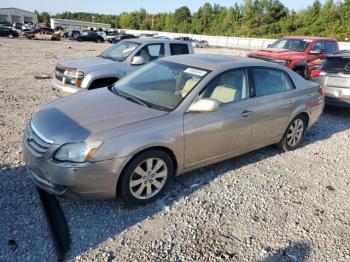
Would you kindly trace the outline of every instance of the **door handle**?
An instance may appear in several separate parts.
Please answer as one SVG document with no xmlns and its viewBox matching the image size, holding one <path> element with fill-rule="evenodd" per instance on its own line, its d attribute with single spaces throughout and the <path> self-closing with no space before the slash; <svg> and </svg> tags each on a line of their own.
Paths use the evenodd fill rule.
<svg viewBox="0 0 350 262">
<path fill-rule="evenodd" d="M 241 114 L 242 117 L 249 117 L 252 113 L 252 111 L 246 110 L 244 110 Z"/>
<path fill-rule="evenodd" d="M 295 103 L 296 100 L 294 99 L 289 99 L 288 102 L 288 104 L 292 104 Z"/>
</svg>

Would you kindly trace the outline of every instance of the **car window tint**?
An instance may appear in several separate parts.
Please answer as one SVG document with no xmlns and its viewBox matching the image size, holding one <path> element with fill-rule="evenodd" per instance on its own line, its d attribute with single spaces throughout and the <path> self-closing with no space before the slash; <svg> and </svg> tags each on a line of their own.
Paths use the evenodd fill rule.
<svg viewBox="0 0 350 262">
<path fill-rule="evenodd" d="M 228 71 L 218 76 L 212 81 L 210 83 L 204 90 L 201 94 L 199 98 L 209 98 L 214 99 L 222 103 L 228 103 L 248 98 L 247 83 L 246 75 L 244 69 L 240 70 L 234 70 Z"/>
<path fill-rule="evenodd" d="M 188 45 L 184 44 L 170 44 L 171 55 L 178 55 L 185 54 L 189 54 L 189 50 Z"/>
<path fill-rule="evenodd" d="M 164 45 L 162 44 L 151 44 L 153 45 L 148 45 L 142 48 L 136 55 L 137 56 L 141 56 L 145 61 L 147 63 L 158 58 L 163 57 L 164 57 Z"/>
<path fill-rule="evenodd" d="M 335 53 L 337 50 L 337 46 L 335 42 L 331 41 L 327 41 L 326 43 L 325 41 L 325 53 L 330 54 Z"/>
<path fill-rule="evenodd" d="M 279 93 L 284 92 L 288 90 L 294 89 L 294 86 L 289 76 L 287 76 L 284 72 L 280 70 L 261 68 L 253 68 L 252 71 L 252 75 L 255 88 L 255 96 L 263 96 L 275 94 Z"/>
</svg>

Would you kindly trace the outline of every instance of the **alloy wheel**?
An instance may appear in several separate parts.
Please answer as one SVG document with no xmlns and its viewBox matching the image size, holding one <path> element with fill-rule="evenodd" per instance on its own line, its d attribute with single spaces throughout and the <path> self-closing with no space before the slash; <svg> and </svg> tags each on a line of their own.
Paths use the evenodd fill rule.
<svg viewBox="0 0 350 262">
<path fill-rule="evenodd" d="M 303 135 L 304 129 L 304 124 L 302 120 L 298 118 L 297 120 L 296 118 L 290 126 L 287 133 L 287 144 L 291 147 L 293 147 L 297 145 L 301 140 Z"/>
<path fill-rule="evenodd" d="M 148 199 L 156 195 L 164 186 L 167 180 L 168 176 L 168 169 L 166 163 L 162 159 L 158 158 L 148 158 L 142 162 L 134 169 L 133 173 L 130 178 L 129 183 L 130 192 L 135 198 L 140 199 Z"/>
</svg>

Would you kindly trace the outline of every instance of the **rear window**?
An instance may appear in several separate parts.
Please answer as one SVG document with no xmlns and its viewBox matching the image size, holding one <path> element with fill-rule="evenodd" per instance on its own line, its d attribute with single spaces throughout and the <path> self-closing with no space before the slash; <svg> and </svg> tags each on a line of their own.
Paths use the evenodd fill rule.
<svg viewBox="0 0 350 262">
<path fill-rule="evenodd" d="M 342 57 L 329 57 L 323 62 L 320 68 L 322 71 L 331 72 L 341 72 L 350 74 L 350 57 L 346 58 Z"/>
<path fill-rule="evenodd" d="M 176 55 L 189 54 L 189 49 L 187 44 L 170 44 L 170 47 L 171 55 Z"/>
</svg>

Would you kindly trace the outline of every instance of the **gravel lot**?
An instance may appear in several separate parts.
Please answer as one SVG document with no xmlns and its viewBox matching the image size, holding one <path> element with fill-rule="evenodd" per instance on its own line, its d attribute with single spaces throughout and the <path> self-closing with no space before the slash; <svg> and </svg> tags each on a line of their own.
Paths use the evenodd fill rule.
<svg viewBox="0 0 350 262">
<path fill-rule="evenodd" d="M 272 146 L 231 160 L 192 172 L 179 178 L 162 199 L 153 204 L 137 208 L 128 208 L 115 201 L 96 201 L 82 202 L 59 199 L 65 213 L 70 229 L 72 244 L 66 260 L 87 261 L 213 261 L 220 260 L 243 261 L 350 261 L 350 180 L 349 176 L 350 164 L 350 111 L 332 108 L 327 108 L 318 123 L 310 129 L 302 148 L 292 152 L 282 154 Z M 50 79 L 38 80 L 33 76 L 45 74 L 52 75 L 54 66 L 59 59 L 71 57 L 94 56 L 106 48 L 108 44 L 65 42 L 53 42 L 0 39 L 0 211 L 0 261 L 55 261 L 54 250 L 35 187 L 26 175 L 22 158 L 21 138 L 26 121 L 42 105 L 56 97 L 50 87 Z M 204 52 L 237 54 L 237 51 L 222 49 L 202 49 L 196 51 Z"/>
</svg>

